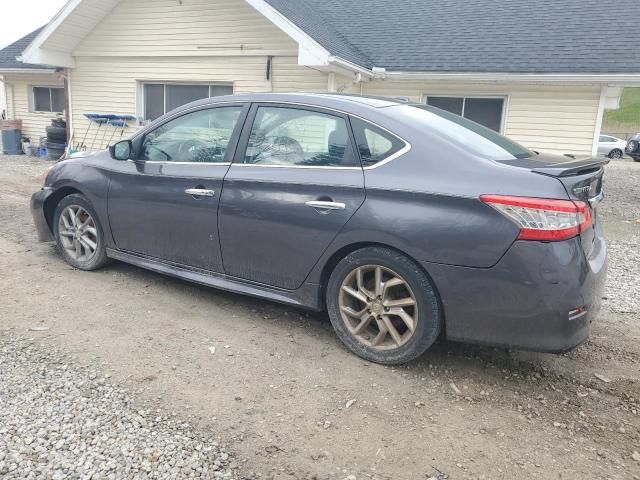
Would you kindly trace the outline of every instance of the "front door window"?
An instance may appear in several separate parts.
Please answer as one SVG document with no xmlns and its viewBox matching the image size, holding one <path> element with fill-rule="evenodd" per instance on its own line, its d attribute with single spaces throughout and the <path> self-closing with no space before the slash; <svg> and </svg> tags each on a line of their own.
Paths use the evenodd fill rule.
<svg viewBox="0 0 640 480">
<path fill-rule="evenodd" d="M 164 124 L 146 135 L 138 159 L 148 161 L 175 162 L 225 163 L 228 145 L 243 110 L 243 106 L 228 106 L 197 111 L 182 116 Z"/>
</svg>

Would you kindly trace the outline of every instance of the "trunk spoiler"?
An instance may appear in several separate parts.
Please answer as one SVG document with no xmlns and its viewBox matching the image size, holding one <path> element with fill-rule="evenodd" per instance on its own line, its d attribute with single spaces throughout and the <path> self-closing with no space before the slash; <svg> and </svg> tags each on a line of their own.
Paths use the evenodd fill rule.
<svg viewBox="0 0 640 480">
<path fill-rule="evenodd" d="M 594 172 L 610 162 L 610 159 L 605 159 L 587 158 L 589 159 L 571 160 L 571 161 L 548 165 L 543 167 L 533 168 L 532 171 L 541 174 L 554 177 L 563 177 L 574 176 Z"/>
</svg>

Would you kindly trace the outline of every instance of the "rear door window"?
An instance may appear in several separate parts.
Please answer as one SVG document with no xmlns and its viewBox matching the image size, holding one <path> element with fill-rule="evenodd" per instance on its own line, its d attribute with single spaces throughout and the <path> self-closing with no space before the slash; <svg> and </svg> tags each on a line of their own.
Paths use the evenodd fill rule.
<svg viewBox="0 0 640 480">
<path fill-rule="evenodd" d="M 402 140 L 390 133 L 363 120 L 356 118 L 351 118 L 351 121 L 357 146 L 361 159 L 363 167 L 373 166 L 387 159 L 401 151 L 406 145 Z"/>
<path fill-rule="evenodd" d="M 297 108 L 261 106 L 257 109 L 243 163 L 266 166 L 289 166 L 350 167 L 357 166 L 357 159 L 353 151 L 349 134 L 346 118 L 318 111 Z"/>
</svg>

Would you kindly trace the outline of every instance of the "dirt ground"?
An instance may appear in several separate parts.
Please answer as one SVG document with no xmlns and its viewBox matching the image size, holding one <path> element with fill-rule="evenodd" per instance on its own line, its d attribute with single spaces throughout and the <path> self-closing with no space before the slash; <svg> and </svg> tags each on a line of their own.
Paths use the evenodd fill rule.
<svg viewBox="0 0 640 480">
<path fill-rule="evenodd" d="M 68 350 L 79 364 L 99 368 L 131 392 L 138 402 L 176 414 L 215 434 L 232 452 L 244 478 L 284 479 L 433 479 L 500 479 L 529 478 L 552 479 L 640 479 L 640 459 L 632 458 L 640 446 L 640 292 L 637 268 L 626 271 L 625 263 L 638 261 L 622 248 L 612 250 L 618 256 L 613 298 L 632 297 L 628 308 L 607 301 L 588 343 L 569 354 L 559 356 L 518 352 L 441 342 L 417 361 L 397 369 L 367 363 L 347 352 L 334 335 L 326 316 L 205 288 L 118 263 L 93 273 L 75 271 L 63 262 L 50 244 L 37 244 L 28 208 L 29 195 L 38 188 L 46 163 L 35 159 L 0 157 L 0 330 Z M 618 203 L 603 206 L 605 227 L 612 242 L 639 247 L 640 227 Z M 607 186 L 635 206 L 640 185 L 640 164 L 622 161 L 612 164 Z M 46 331 L 29 331 L 36 326 L 47 326 Z"/>
</svg>

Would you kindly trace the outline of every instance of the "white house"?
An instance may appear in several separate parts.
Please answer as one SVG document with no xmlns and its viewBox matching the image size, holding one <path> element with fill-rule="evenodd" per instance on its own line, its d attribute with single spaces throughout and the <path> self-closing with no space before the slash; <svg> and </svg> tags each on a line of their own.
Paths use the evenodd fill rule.
<svg viewBox="0 0 640 480">
<path fill-rule="evenodd" d="M 29 137 L 34 143 L 38 143 L 40 137 L 46 135 L 45 127 L 49 125 L 51 120 L 62 113 L 65 107 L 64 76 L 64 69 L 59 69 L 53 66 L 28 64 L 17 60 L 24 50 L 39 33 L 43 29 L 39 29 L 6 47 L 0 51 L 0 113 L 4 110 L 8 119 L 22 119 L 22 135 Z"/>
<path fill-rule="evenodd" d="M 624 35 L 610 35 L 619 28 L 617 16 L 605 15 L 598 0 L 532 0 L 524 3 L 507 0 L 466 1 L 360 0 L 353 2 L 326 0 L 72 0 L 37 34 L 21 55 L 23 63 L 51 65 L 63 70 L 68 83 L 71 129 L 75 139 L 87 128 L 86 112 L 133 114 L 139 119 L 137 126 L 191 100 L 231 92 L 334 91 L 398 97 L 439 106 L 485 124 L 534 149 L 558 153 L 593 154 L 605 107 L 616 107 L 622 86 L 640 85 L 640 29 L 627 29 Z M 623 11 L 632 0 L 613 0 L 606 10 Z M 28 117 L 32 111 L 15 109 L 13 114 Z"/>
</svg>

